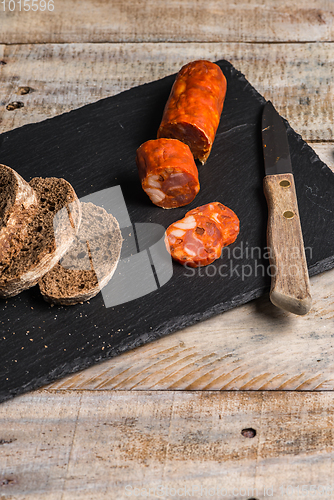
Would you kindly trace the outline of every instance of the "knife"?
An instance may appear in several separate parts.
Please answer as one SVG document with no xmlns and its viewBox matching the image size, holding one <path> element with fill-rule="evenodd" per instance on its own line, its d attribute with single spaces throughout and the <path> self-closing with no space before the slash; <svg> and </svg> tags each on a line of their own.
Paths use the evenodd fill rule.
<svg viewBox="0 0 334 500">
<path fill-rule="evenodd" d="M 264 191 L 268 206 L 267 242 L 269 256 L 271 280 L 270 299 L 273 304 L 278 307 L 298 315 L 304 315 L 309 311 L 312 303 L 308 271 L 299 214 L 293 173 L 292 169 L 286 128 L 282 119 L 269 100 L 264 107 L 262 118 L 262 138 L 265 169 L 264 186 Z"/>
</svg>

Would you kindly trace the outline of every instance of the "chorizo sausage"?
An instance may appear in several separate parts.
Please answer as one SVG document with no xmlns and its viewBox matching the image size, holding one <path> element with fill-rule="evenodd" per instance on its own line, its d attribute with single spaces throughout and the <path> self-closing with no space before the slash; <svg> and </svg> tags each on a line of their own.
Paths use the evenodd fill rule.
<svg viewBox="0 0 334 500">
<path fill-rule="evenodd" d="M 138 171 L 142 186 L 144 190 L 154 204 L 163 208 L 171 208 L 180 207 L 190 203 L 194 199 L 200 188 L 198 177 L 198 171 L 192 153 L 187 145 L 175 139 L 171 139 L 161 138 L 162 139 L 150 140 L 142 144 L 137 151 L 136 160 Z"/>
<path fill-rule="evenodd" d="M 190 267 L 194 267 L 205 266 L 211 263 L 220 257 L 223 245 L 223 239 L 222 234 L 217 224 L 210 218 L 204 215 L 187 215 L 182 219 L 170 225 L 166 230 L 165 241 L 167 249 L 173 258 L 180 263 L 184 265 L 186 264 Z"/>
<path fill-rule="evenodd" d="M 225 98 L 227 85 L 225 76 L 217 64 L 204 60 L 196 60 L 182 67 L 177 76 L 164 110 L 162 120 L 158 132 L 158 137 L 176 138 L 185 143 L 190 147 L 195 159 L 198 158 L 203 165 L 209 156 L 219 123 Z"/>
<path fill-rule="evenodd" d="M 240 225 L 239 220 L 235 213 L 230 209 L 219 202 L 211 202 L 211 203 L 198 207 L 186 213 L 186 216 L 193 215 L 204 215 L 209 217 L 215 221 L 219 226 L 221 232 L 223 236 L 223 246 L 229 245 L 235 241 L 239 233 Z"/>
</svg>

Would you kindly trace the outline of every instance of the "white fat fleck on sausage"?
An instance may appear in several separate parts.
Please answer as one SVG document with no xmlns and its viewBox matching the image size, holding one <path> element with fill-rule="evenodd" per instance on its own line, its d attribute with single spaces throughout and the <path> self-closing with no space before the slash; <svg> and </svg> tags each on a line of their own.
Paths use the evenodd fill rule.
<svg viewBox="0 0 334 500">
<path fill-rule="evenodd" d="M 157 181 L 158 177 L 157 175 L 152 175 L 147 178 L 147 183 L 150 187 L 155 188 L 161 188 L 161 182 Z"/>
<path fill-rule="evenodd" d="M 176 236 L 174 237 L 180 238 L 185 235 L 185 231 L 178 229 L 177 229 L 172 231 L 171 230 L 170 235 Z"/>
<path fill-rule="evenodd" d="M 197 225 L 194 216 L 189 216 L 178 222 L 174 223 L 174 227 L 178 228 L 179 229 L 194 229 L 196 226 Z"/>
<path fill-rule="evenodd" d="M 218 223 L 220 224 L 221 223 L 217 215 L 218 214 L 212 214 L 211 217 L 212 218 Z"/>
<path fill-rule="evenodd" d="M 165 197 L 165 195 L 161 190 L 154 188 L 146 188 L 145 192 L 149 195 L 150 198 L 153 203 L 161 202 Z"/>
<path fill-rule="evenodd" d="M 196 252 L 190 249 L 189 246 L 185 245 L 187 246 L 184 246 L 184 249 L 185 253 L 186 253 L 191 256 L 195 256 L 194 257 L 197 255 Z"/>
</svg>

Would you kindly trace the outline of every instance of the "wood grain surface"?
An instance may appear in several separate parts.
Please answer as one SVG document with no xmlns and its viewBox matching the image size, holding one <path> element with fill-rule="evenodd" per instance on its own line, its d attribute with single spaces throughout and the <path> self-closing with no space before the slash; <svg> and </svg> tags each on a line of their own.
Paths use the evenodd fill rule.
<svg viewBox="0 0 334 500">
<path fill-rule="evenodd" d="M 306 141 L 333 141 L 334 91 L 334 52 L 332 43 L 299 43 L 295 44 L 247 43 L 171 43 L 81 44 L 52 44 L 0 45 L 0 60 L 7 63 L 0 66 L 0 132 L 45 119 L 71 110 L 138 85 L 152 81 L 177 72 L 183 64 L 195 59 L 204 58 L 214 61 L 221 59 L 228 59 L 266 99 L 270 99 L 280 113 Z M 9 111 L 5 107 L 13 101 L 23 103 L 24 107 Z M 32 90 L 23 96 L 18 93 L 21 86 L 29 86 Z"/>
<path fill-rule="evenodd" d="M 204 498 L 204 488 L 212 490 L 211 498 L 242 499 L 265 499 L 264 490 L 277 500 L 288 498 L 308 499 L 311 485 L 316 485 L 317 491 L 311 498 L 330 500 L 331 492 L 322 488 L 333 487 L 332 470 L 334 393 L 234 392 L 131 392 L 66 392 L 52 393 L 37 391 L 0 405 L 0 498 L 8 499 L 97 500 L 140 498 L 144 488 L 152 490 L 151 498 L 177 498 L 172 489 L 190 488 L 190 499 Z M 153 496 L 153 491 L 159 487 L 165 488 L 165 494 Z"/>
<path fill-rule="evenodd" d="M 186 42 L 197 41 L 201 42 L 222 41 L 252 42 L 267 41 L 333 41 L 334 35 L 332 0 L 304 0 L 302 4 L 294 0 L 251 0 L 231 2 L 227 0 L 209 0 L 205 2 L 173 0 L 169 2 L 162 0 L 94 0 L 69 1 L 65 0 L 54 0 L 54 10 L 19 11 L 18 7 L 11 12 L 8 7 L 1 15 L 4 20 L 0 27 L 0 41 L 4 43 L 97 42 L 138 42 L 179 41 Z"/>
</svg>

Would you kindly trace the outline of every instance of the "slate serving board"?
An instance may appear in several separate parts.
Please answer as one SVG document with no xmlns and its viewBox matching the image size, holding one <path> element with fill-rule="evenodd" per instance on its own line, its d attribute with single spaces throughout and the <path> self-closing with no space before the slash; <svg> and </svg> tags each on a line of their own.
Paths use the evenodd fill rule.
<svg viewBox="0 0 334 500">
<path fill-rule="evenodd" d="M 81 199 L 114 187 L 122 192 L 131 224 L 157 224 L 151 228 L 165 228 L 192 208 L 213 201 L 219 201 L 236 211 L 242 224 L 238 240 L 211 266 L 207 274 L 200 269 L 190 272 L 174 262 L 172 277 L 154 291 L 136 299 L 110 307 L 100 294 L 89 302 L 72 307 L 51 307 L 42 300 L 37 286 L 1 304 L 0 377 L 0 402 L 68 374 L 251 300 L 267 292 L 270 285 L 266 252 L 266 232 L 267 208 L 262 188 L 264 172 L 261 142 L 261 115 L 265 100 L 249 83 L 244 76 L 227 61 L 218 61 L 228 81 L 228 89 L 220 124 L 211 154 L 206 164 L 199 167 L 201 190 L 195 200 L 185 208 L 163 210 L 152 205 L 140 186 L 135 163 L 135 153 L 140 144 L 155 137 L 175 75 L 141 86 L 40 123 L 25 126 L 0 136 L 0 162 L 14 168 L 28 181 L 35 176 L 65 177 L 72 185 Z M 334 175 L 315 153 L 286 122 L 310 276 L 331 268 L 334 264 Z M 125 240 L 122 255 L 123 260 L 139 253 L 138 240 L 134 248 L 130 223 L 122 222 Z"/>
</svg>

